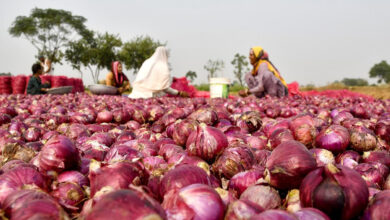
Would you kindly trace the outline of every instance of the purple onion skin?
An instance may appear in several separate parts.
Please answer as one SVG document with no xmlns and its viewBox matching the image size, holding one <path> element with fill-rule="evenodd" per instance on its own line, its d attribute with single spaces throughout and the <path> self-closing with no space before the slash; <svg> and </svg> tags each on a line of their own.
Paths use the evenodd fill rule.
<svg viewBox="0 0 390 220">
<path fill-rule="evenodd" d="M 274 209 L 275 210 L 267 210 L 259 214 L 255 215 L 250 218 L 250 220 L 272 220 L 297 220 L 295 216 L 294 215 L 282 210 L 278 210 Z"/>
<path fill-rule="evenodd" d="M 333 155 L 332 152 L 325 149 L 318 148 L 314 148 L 309 150 L 312 153 L 316 160 L 317 164 L 317 166 L 324 166 L 329 163 L 335 164 L 335 160 Z"/>
<path fill-rule="evenodd" d="M 87 215 L 85 219 L 88 220 L 95 220 L 116 219 L 120 220 L 131 219 L 167 219 L 164 211 L 158 203 L 151 198 L 137 195 L 134 191 L 130 190 L 118 190 L 113 192 L 112 192 L 105 195 L 94 205 L 92 209 Z"/>
<path fill-rule="evenodd" d="M 166 210 L 168 219 L 205 219 L 216 220 L 223 219 L 224 215 L 225 209 L 223 202 L 218 194 L 214 189 L 209 186 L 202 184 L 193 184 L 180 189 L 176 191 L 171 191 L 164 197 L 164 201 L 161 206 Z"/>
<path fill-rule="evenodd" d="M 228 209 L 225 216 L 225 219 L 234 220 L 239 220 L 248 219 L 251 217 L 264 211 L 264 209 L 256 204 L 250 201 L 246 200 L 241 200 L 241 199 L 233 202 L 229 204 Z"/>
<path fill-rule="evenodd" d="M 314 120 L 311 116 L 307 115 L 305 115 L 296 118 L 292 120 L 290 124 L 290 128 L 296 140 L 300 142 L 310 148 L 314 144 L 315 140 L 316 135 L 317 136 L 318 132 L 316 127 L 315 126 Z"/>
<path fill-rule="evenodd" d="M 174 130 L 172 135 L 172 139 L 174 140 L 177 145 L 181 146 L 185 146 L 188 138 L 190 134 L 196 130 L 196 124 L 198 124 L 194 121 L 187 120 L 183 120 L 176 123 L 175 122 Z"/>
<path fill-rule="evenodd" d="M 187 151 L 191 156 L 197 156 L 207 161 L 211 161 L 221 154 L 228 145 L 228 142 L 225 134 L 218 129 L 213 127 L 207 126 L 204 123 L 198 126 L 196 131 L 192 132 L 188 138 L 186 143 Z"/>
<path fill-rule="evenodd" d="M 228 188 L 229 190 L 235 192 L 236 196 L 238 197 L 249 187 L 256 184 L 257 180 L 263 177 L 264 176 L 262 170 L 257 169 L 253 169 L 253 170 L 244 171 L 236 174 L 229 180 Z"/>
<path fill-rule="evenodd" d="M 371 130 L 361 126 L 362 127 L 356 127 L 351 129 L 350 134 L 351 132 L 351 147 L 355 150 L 359 152 L 361 152 L 373 150 L 377 147 L 377 141 L 375 135 Z"/>
<path fill-rule="evenodd" d="M 75 183 L 82 187 L 87 186 L 89 186 L 89 179 L 81 173 L 77 171 L 66 171 L 62 173 L 57 177 L 57 181 L 58 183 L 69 182 Z"/>
<path fill-rule="evenodd" d="M 181 165 L 168 171 L 163 177 L 160 184 L 160 194 L 162 198 L 166 193 L 172 190 L 178 190 L 186 186 L 193 184 L 198 184 L 196 183 L 202 184 L 211 185 L 211 181 L 209 177 L 206 172 L 202 169 L 196 166 L 190 165 Z"/>
<path fill-rule="evenodd" d="M 291 189 L 299 187 L 302 180 L 309 172 L 313 170 L 317 167 L 315 159 L 312 155 L 307 149 L 304 145 L 296 141 L 286 141 L 281 144 L 277 147 L 275 149 L 268 158 L 266 165 L 268 172 L 268 177 L 266 177 L 271 185 L 278 189 Z"/>
<path fill-rule="evenodd" d="M 315 140 L 315 146 L 318 148 L 323 148 L 330 151 L 334 153 L 339 153 L 345 151 L 345 150 L 348 146 L 350 141 L 350 136 L 349 131 L 345 128 L 339 125 L 332 125 L 327 128 L 322 130 L 317 136 Z"/>
<path fill-rule="evenodd" d="M 367 205 L 369 194 L 367 185 L 359 174 L 355 171 L 347 167 L 338 165 L 337 167 L 329 163 L 327 166 L 319 168 L 309 173 L 304 179 L 300 187 L 300 196 L 301 204 L 305 207 L 313 207 L 319 209 L 328 215 L 331 219 L 341 219 L 343 220 L 352 219 L 360 215 Z"/>
<path fill-rule="evenodd" d="M 378 121 L 378 122 L 375 127 L 375 132 L 377 135 L 388 143 L 390 144 L 390 120 L 388 119 L 386 120 L 382 120 Z"/>
<path fill-rule="evenodd" d="M 38 200 L 26 201 L 22 207 L 13 211 L 11 219 L 26 220 L 47 220 L 51 219 L 54 220 L 58 220 L 69 219 L 68 215 L 66 213 L 61 207 L 59 204 L 54 201 L 50 199 L 40 199 Z"/>
<path fill-rule="evenodd" d="M 390 204 L 390 190 L 386 190 L 376 194 L 373 198 L 361 219 L 364 220 L 385 220 L 390 219 L 390 208 L 389 210 Z"/>
<path fill-rule="evenodd" d="M 59 203 L 68 209 L 76 211 L 79 208 L 77 207 L 86 197 L 86 196 L 81 186 L 76 183 L 70 182 L 62 182 L 64 183 L 59 183 L 51 193 L 52 196 L 57 199 Z"/>
<path fill-rule="evenodd" d="M 271 150 L 275 149 L 277 146 L 283 142 L 287 141 L 294 140 L 294 137 L 292 133 L 289 129 L 281 128 L 277 129 L 271 134 L 271 135 L 269 139 L 268 146 L 270 149 Z"/>
<path fill-rule="evenodd" d="M 382 151 L 372 151 L 364 152 L 362 158 L 363 162 L 367 163 L 372 162 L 378 162 L 383 164 L 389 167 L 390 167 L 390 153 L 386 151 L 380 150 Z"/>
<path fill-rule="evenodd" d="M 2 204 L 5 198 L 10 194 L 15 191 L 25 188 L 29 188 L 33 189 L 34 188 L 38 189 L 47 190 L 47 185 L 46 180 L 35 168 L 19 166 L 5 173 L 0 176 L 0 204 Z"/>
<path fill-rule="evenodd" d="M 204 123 L 210 126 L 211 126 L 218 122 L 218 116 L 216 112 L 214 110 L 210 109 L 199 109 L 188 116 L 188 118 L 198 122 L 199 123 Z"/>
<path fill-rule="evenodd" d="M 358 165 L 353 169 L 356 171 L 360 174 L 365 181 L 368 187 L 374 187 L 380 189 L 381 189 L 383 184 L 384 184 L 385 179 L 389 172 L 389 169 L 385 166 L 379 163 L 378 164 L 383 166 L 384 169 L 387 169 L 382 174 L 379 168 L 379 167 L 372 164 L 364 163 L 362 163 Z"/>
<path fill-rule="evenodd" d="M 317 209 L 311 208 L 304 208 L 300 210 L 294 213 L 294 214 L 298 219 L 299 220 L 331 220 L 326 214 L 321 211 Z"/>
<path fill-rule="evenodd" d="M 270 209 L 274 209 L 278 208 L 281 204 L 281 199 L 277 191 L 271 187 L 270 186 L 260 185 L 254 185 L 249 187 L 241 194 L 240 199 L 248 200 L 252 202 L 253 202 L 261 207 L 266 210 Z"/>
<path fill-rule="evenodd" d="M 340 154 L 336 157 L 336 163 L 341 165 L 346 166 L 352 169 L 358 164 L 361 159 L 361 158 L 360 154 L 355 151 L 348 150 Z"/>
<path fill-rule="evenodd" d="M 223 153 L 216 161 L 212 166 L 212 171 L 220 177 L 224 177 L 228 179 L 232 178 L 236 174 L 243 171 L 248 170 L 252 168 L 256 161 L 254 156 L 252 152 L 249 148 L 244 145 L 236 147 L 230 147 L 226 149 Z"/>
</svg>

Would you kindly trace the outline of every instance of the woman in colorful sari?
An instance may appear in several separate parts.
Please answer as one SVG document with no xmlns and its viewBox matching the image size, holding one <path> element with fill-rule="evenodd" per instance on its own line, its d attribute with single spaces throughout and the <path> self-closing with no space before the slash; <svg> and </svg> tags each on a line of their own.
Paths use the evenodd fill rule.
<svg viewBox="0 0 390 220">
<path fill-rule="evenodd" d="M 252 94 L 259 98 L 263 97 L 266 95 L 277 97 L 282 97 L 288 95 L 287 84 L 281 76 L 279 72 L 273 64 L 269 61 L 268 54 L 260 47 L 252 47 L 250 51 L 249 58 L 250 62 L 253 67 L 252 71 L 245 75 L 245 81 L 248 87 L 248 88 L 239 92 L 239 96 L 245 97 Z"/>
<path fill-rule="evenodd" d="M 106 85 L 109 86 L 113 86 L 117 88 L 118 89 L 118 93 L 121 94 L 126 91 L 130 89 L 130 84 L 128 79 L 122 70 L 122 64 L 118 61 L 116 61 L 112 63 L 111 68 L 111 72 L 108 73 L 106 77 Z"/>
<path fill-rule="evenodd" d="M 188 97 L 188 93 L 183 91 L 179 91 L 171 88 L 172 79 L 169 68 L 168 63 L 167 53 L 165 47 L 161 47 L 163 46 L 157 48 L 153 55 L 149 59 L 145 60 L 140 69 L 133 84 L 133 88 L 132 92 L 129 96 L 129 98 L 148 98 L 165 96 L 167 94 L 183 97 Z"/>
</svg>

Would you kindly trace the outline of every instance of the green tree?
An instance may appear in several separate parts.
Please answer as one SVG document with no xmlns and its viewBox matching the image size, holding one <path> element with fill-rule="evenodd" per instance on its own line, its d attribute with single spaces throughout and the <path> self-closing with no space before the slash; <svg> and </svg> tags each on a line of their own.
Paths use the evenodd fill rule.
<svg viewBox="0 0 390 220">
<path fill-rule="evenodd" d="M 387 62 L 383 60 L 383 61 L 379 63 L 374 65 L 371 69 L 369 73 L 370 78 L 379 78 L 377 83 L 381 83 L 383 81 L 386 83 L 390 83 L 390 66 Z"/>
<path fill-rule="evenodd" d="M 247 59 L 246 61 L 246 56 L 242 55 L 241 55 L 238 53 L 236 53 L 233 60 L 232 59 L 231 64 L 235 67 L 234 74 L 242 87 L 243 84 L 242 79 L 245 72 L 249 71 L 248 64 Z"/>
<path fill-rule="evenodd" d="M 208 60 L 208 61 L 205 66 L 204 64 L 204 69 L 209 72 L 208 79 L 215 77 L 217 72 L 220 71 L 222 71 L 224 67 L 224 62 L 222 60 L 218 60 L 212 61 L 214 60 Z"/>
<path fill-rule="evenodd" d="M 7 73 L 0 73 L 0 76 L 11 76 L 11 73 L 9 72 Z"/>
<path fill-rule="evenodd" d="M 50 59 L 54 63 L 60 63 L 64 54 L 63 50 L 71 40 L 73 40 L 79 37 L 89 37 L 92 33 L 85 26 L 86 19 L 81 16 L 74 15 L 69 11 L 53 9 L 44 9 L 34 8 L 29 16 L 17 16 L 9 29 L 9 33 L 14 37 L 23 37 L 30 41 L 34 47 L 38 50 L 38 55 L 43 55 Z"/>
<path fill-rule="evenodd" d="M 349 86 L 366 86 L 368 85 L 368 81 L 364 79 L 358 78 L 345 78 L 341 81 L 344 85 Z"/>
<path fill-rule="evenodd" d="M 166 45 L 166 43 L 162 43 L 158 41 L 153 40 L 150 36 L 139 36 L 128 42 L 124 43 L 122 48 L 119 54 L 121 60 L 125 65 L 126 69 L 133 70 L 133 74 L 136 74 L 144 61 L 152 56 L 155 51 L 157 47 Z"/>
<path fill-rule="evenodd" d="M 196 72 L 192 71 L 188 71 L 185 76 L 190 79 L 190 80 L 192 83 L 197 76 Z"/>
<path fill-rule="evenodd" d="M 65 52 L 65 59 L 71 64 L 73 68 L 79 71 L 82 77 L 82 68 L 87 68 L 90 72 L 94 82 L 98 83 L 99 76 L 102 69 L 111 69 L 111 63 L 119 58 L 118 54 L 119 50 L 122 45 L 122 42 L 119 36 L 106 33 L 104 34 L 98 34 L 94 33 L 93 37 L 80 39 L 81 40 L 70 42 L 68 48 Z"/>
</svg>

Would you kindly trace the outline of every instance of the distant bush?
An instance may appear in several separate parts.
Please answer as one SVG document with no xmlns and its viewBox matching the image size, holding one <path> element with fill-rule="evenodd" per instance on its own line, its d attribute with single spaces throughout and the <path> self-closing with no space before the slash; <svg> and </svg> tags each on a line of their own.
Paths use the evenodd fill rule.
<svg viewBox="0 0 390 220">
<path fill-rule="evenodd" d="M 344 78 L 341 82 L 347 86 L 368 86 L 368 84 L 369 84 L 367 80 L 359 78 Z"/>
</svg>

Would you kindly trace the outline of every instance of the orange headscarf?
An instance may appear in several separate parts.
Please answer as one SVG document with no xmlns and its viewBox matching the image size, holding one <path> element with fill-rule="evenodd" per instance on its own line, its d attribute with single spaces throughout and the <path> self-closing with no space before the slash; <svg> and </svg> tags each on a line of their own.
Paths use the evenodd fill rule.
<svg viewBox="0 0 390 220">
<path fill-rule="evenodd" d="M 269 60 L 268 53 L 264 51 L 265 50 L 261 47 L 257 46 L 251 48 L 257 60 L 257 64 L 256 62 L 255 67 L 252 71 L 252 74 L 257 74 L 259 68 L 261 64 L 265 62 L 267 64 L 268 68 L 274 75 L 276 77 L 281 81 L 283 85 L 287 88 L 287 84 L 279 72 Z"/>
</svg>

